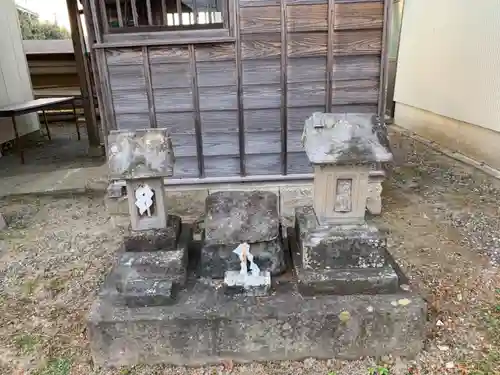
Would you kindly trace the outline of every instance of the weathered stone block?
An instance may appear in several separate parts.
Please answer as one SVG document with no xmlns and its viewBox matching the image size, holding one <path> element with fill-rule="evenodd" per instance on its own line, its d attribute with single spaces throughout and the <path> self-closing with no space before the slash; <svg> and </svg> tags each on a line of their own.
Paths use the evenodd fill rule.
<svg viewBox="0 0 500 375">
<path fill-rule="evenodd" d="M 232 252 L 240 243 L 214 244 L 205 242 L 201 250 L 199 275 L 204 277 L 223 278 L 226 271 L 233 270 L 239 270 L 240 266 L 240 261 L 238 256 Z M 278 275 L 284 271 L 286 266 L 285 261 L 285 256 L 281 236 L 277 237 L 279 238 L 264 242 L 250 243 L 251 252 L 254 257 L 254 261 L 262 271 L 268 271 L 274 276 Z"/>
<path fill-rule="evenodd" d="M 367 210 L 373 215 L 380 215 L 382 210 L 382 196 L 381 198 L 382 191 L 382 187 L 383 177 L 377 177 L 369 180 L 368 187 L 368 194 L 366 206 Z"/>
<path fill-rule="evenodd" d="M 167 222 L 167 227 L 164 229 L 155 229 L 140 231 L 132 231 L 124 237 L 124 245 L 125 251 L 132 252 L 139 252 L 143 251 L 148 252 L 163 250 L 172 250 L 177 248 L 179 238 L 181 229 L 181 218 L 173 215 L 168 215 Z"/>
<path fill-rule="evenodd" d="M 126 305 L 131 308 L 138 307 L 147 307 L 168 305 L 174 302 L 173 295 L 173 285 L 172 281 L 163 279 L 139 279 L 135 280 L 127 280 L 124 287 L 123 296 Z"/>
<path fill-rule="evenodd" d="M 127 196 L 116 197 L 106 196 L 105 198 L 105 202 L 107 210 L 109 215 L 129 215 L 129 203 L 127 197 Z"/>
<path fill-rule="evenodd" d="M 340 269 L 361 268 L 383 268 L 387 263 L 385 257 L 387 246 L 387 236 L 374 226 L 366 224 L 360 225 L 320 225 L 311 206 L 296 208 L 296 224 L 301 253 L 301 263 L 304 268 L 320 270 L 336 268 Z"/>
<path fill-rule="evenodd" d="M 311 206 L 296 208 L 296 230 L 298 249 L 292 253 L 300 291 L 305 295 L 311 295 L 324 293 L 337 294 L 360 294 L 393 293 L 399 291 L 400 278 L 393 266 L 393 262 L 387 250 L 387 243 L 386 234 L 380 231 L 374 226 L 368 224 L 347 226 L 343 225 L 320 225 Z"/>
<path fill-rule="evenodd" d="M 193 366 L 218 363 L 222 360 L 231 360 L 239 362 L 278 360 L 299 360 L 307 357 L 353 359 L 365 356 L 379 356 L 388 355 L 412 357 L 422 349 L 426 322 L 426 304 L 421 298 L 405 293 L 386 295 L 359 295 L 341 296 L 321 295 L 313 297 L 305 297 L 293 291 L 293 287 L 282 280 L 286 293 L 282 290 L 265 297 L 227 296 L 206 285 L 197 284 L 190 291 L 179 293 L 174 305 L 131 309 L 125 306 L 113 305 L 108 299 L 101 297 L 94 302 L 89 315 L 88 328 L 91 349 L 95 365 L 112 366 L 161 363 Z"/>
<path fill-rule="evenodd" d="M 280 201 L 280 208 L 281 222 L 283 227 L 295 227 L 295 208 L 298 207 L 312 204 L 312 184 L 302 184 L 300 185 L 282 186 L 279 191 Z M 283 235 L 285 236 L 287 232 L 283 231 Z"/>
<path fill-rule="evenodd" d="M 246 242 L 250 243 L 274 240 L 279 234 L 278 200 L 276 195 L 272 193 L 263 191 L 221 191 L 209 195 L 206 200 L 205 235 L 205 240 L 211 243 L 233 243 Z"/>
<path fill-rule="evenodd" d="M 247 296 L 265 296 L 269 294 L 271 283 L 271 275 L 268 271 L 262 272 L 258 275 L 248 274 L 250 275 L 243 275 L 238 271 L 226 271 L 224 281 L 226 295 L 227 294 L 232 295 L 237 295 L 239 294 Z"/>
<path fill-rule="evenodd" d="M 205 228 L 199 270 L 201 276 L 217 278 L 223 278 L 226 271 L 239 270 L 239 257 L 232 252 L 240 243 L 246 242 L 250 244 L 251 252 L 254 256 L 254 261 L 262 271 L 268 271 L 275 276 L 285 270 L 285 260 L 277 208 L 278 204 L 277 196 L 273 193 L 260 191 L 220 191 L 207 196 L 206 207 Z"/>
<path fill-rule="evenodd" d="M 149 279 L 167 279 L 179 285 L 184 285 L 186 280 L 187 269 L 187 249 L 181 248 L 177 250 L 146 252 L 126 252 L 121 254 L 118 261 L 118 272 L 121 276 L 121 283 L 125 284 L 128 280 Z"/>
<path fill-rule="evenodd" d="M 205 207 L 205 200 L 208 195 L 208 189 L 184 189 L 180 190 L 166 191 L 166 200 L 168 209 L 170 214 L 175 214 L 181 216 L 184 220 L 195 221 L 204 215 Z"/>
<path fill-rule="evenodd" d="M 321 294 L 351 295 L 356 294 L 385 294 L 398 292 L 400 283 L 398 275 L 392 267 L 388 266 L 381 268 L 355 269 L 337 269 L 323 270 L 305 269 L 299 266 L 301 260 L 294 256 L 298 286 L 300 294 L 310 296 Z"/>
<path fill-rule="evenodd" d="M 109 184 L 106 190 L 106 194 L 108 198 L 118 198 L 122 197 L 126 195 L 126 192 L 123 186 L 121 186 L 115 183 L 110 183 L 112 184 Z"/>
<path fill-rule="evenodd" d="M 123 130 L 116 131 L 111 131 L 108 137 L 109 150 L 108 163 L 110 178 L 118 180 L 123 179 L 138 179 L 154 177 L 167 177 L 173 174 L 174 157 L 172 143 L 167 129 L 143 129 L 131 131 Z"/>
</svg>

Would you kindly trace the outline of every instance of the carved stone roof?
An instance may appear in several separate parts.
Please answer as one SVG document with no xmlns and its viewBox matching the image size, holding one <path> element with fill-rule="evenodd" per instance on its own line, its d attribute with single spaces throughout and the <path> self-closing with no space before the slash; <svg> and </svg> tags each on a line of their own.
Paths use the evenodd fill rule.
<svg viewBox="0 0 500 375">
<path fill-rule="evenodd" d="M 167 129 L 157 128 L 155 129 L 144 129 L 132 131 L 111 131 L 108 137 L 109 152 L 108 155 L 108 166 L 111 179 L 136 179 L 158 177 L 169 177 L 173 175 L 173 168 L 175 159 L 171 139 Z"/>
<path fill-rule="evenodd" d="M 302 143 L 310 162 L 317 165 L 336 164 L 340 165 L 351 164 L 364 164 L 380 162 L 388 162 L 392 160 L 392 153 L 383 146 L 374 132 L 370 114 L 361 114 L 351 113 L 341 114 L 325 113 L 315 112 L 311 117 L 306 120 L 302 137 Z"/>
</svg>

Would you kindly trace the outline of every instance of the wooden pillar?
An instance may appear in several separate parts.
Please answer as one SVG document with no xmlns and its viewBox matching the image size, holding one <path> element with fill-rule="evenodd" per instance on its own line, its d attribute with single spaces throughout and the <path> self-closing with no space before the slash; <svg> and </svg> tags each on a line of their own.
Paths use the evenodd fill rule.
<svg viewBox="0 0 500 375">
<path fill-rule="evenodd" d="M 83 105 L 89 144 L 89 149 L 100 148 L 101 145 L 97 123 L 94 98 L 92 90 L 92 82 L 90 78 L 90 73 L 87 59 L 85 57 L 85 52 L 86 50 L 81 26 L 79 18 L 78 5 L 77 0 L 67 0 L 68 13 L 70 22 L 75 59 L 78 73 L 83 100 Z"/>
</svg>

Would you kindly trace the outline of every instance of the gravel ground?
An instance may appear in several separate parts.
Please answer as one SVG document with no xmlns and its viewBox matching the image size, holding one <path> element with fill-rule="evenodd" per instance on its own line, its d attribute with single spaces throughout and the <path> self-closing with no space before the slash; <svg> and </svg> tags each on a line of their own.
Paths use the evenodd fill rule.
<svg viewBox="0 0 500 375">
<path fill-rule="evenodd" d="M 10 228 L 0 234 L 0 374 L 73 375 L 92 375 L 211 374 L 225 373 L 261 375 L 266 374 L 306 374 L 367 375 L 371 367 L 379 365 L 387 367 L 391 375 L 426 374 L 500 374 L 500 296 L 495 288 L 500 286 L 497 264 L 500 260 L 499 197 L 497 184 L 481 173 L 432 151 L 403 137 L 393 134 L 392 141 L 397 164 L 385 189 L 384 214 L 374 220 L 391 230 L 390 250 L 411 279 L 412 288 L 424 296 L 429 303 L 429 319 L 426 349 L 414 360 L 389 357 L 348 362 L 307 360 L 300 362 L 282 362 L 232 366 L 228 363 L 210 367 L 193 369 L 152 366 L 110 370 L 93 368 L 86 339 L 85 316 L 97 290 L 112 262 L 123 233 L 114 227 L 107 214 L 102 197 L 81 196 L 55 200 L 48 198 L 0 201 L 0 210 L 7 218 Z"/>
</svg>

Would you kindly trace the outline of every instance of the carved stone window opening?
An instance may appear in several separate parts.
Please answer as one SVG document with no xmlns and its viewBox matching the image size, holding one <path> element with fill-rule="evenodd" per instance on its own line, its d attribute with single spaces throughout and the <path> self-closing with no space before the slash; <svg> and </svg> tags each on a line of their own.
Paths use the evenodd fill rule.
<svg viewBox="0 0 500 375">
<path fill-rule="evenodd" d="M 336 193 L 334 209 L 335 212 L 343 212 L 347 213 L 352 211 L 352 185 L 353 179 L 337 179 L 336 186 Z"/>
</svg>

